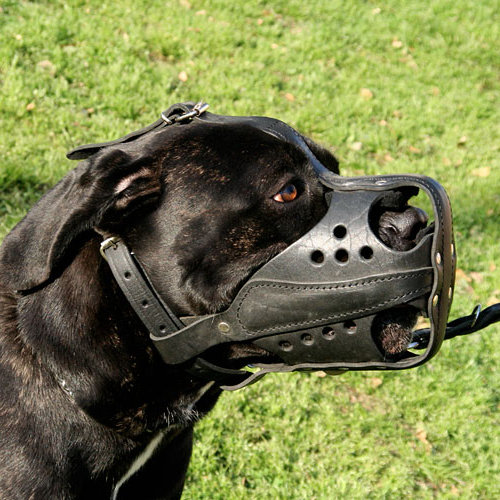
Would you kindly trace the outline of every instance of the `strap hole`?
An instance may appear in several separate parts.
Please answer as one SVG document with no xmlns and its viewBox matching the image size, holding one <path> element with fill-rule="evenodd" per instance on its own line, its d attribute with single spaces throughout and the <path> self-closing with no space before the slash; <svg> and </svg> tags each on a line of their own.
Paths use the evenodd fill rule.
<svg viewBox="0 0 500 500">
<path fill-rule="evenodd" d="M 333 328 L 329 327 L 324 327 L 322 330 L 322 334 L 325 339 L 327 340 L 331 340 L 334 338 L 335 334 Z"/>
<path fill-rule="evenodd" d="M 373 256 L 373 250 L 371 247 L 367 246 L 363 246 L 360 251 L 360 254 L 362 258 L 366 260 L 370 260 Z"/>
<path fill-rule="evenodd" d="M 351 320 L 347 320 L 349 321 L 344 322 L 343 326 L 345 330 L 346 330 L 348 334 L 352 334 L 356 333 L 357 327 L 355 322 Z"/>
<path fill-rule="evenodd" d="M 159 326 L 159 328 L 160 332 L 164 333 L 166 330 L 166 326 L 162 324 L 162 325 Z"/>
<path fill-rule="evenodd" d="M 146 308 L 149 304 L 150 303 L 146 300 L 143 300 L 141 303 L 144 308 Z"/>
<path fill-rule="evenodd" d="M 314 263 L 318 264 L 322 264 L 324 261 L 324 256 L 323 252 L 319 250 L 316 250 L 311 253 L 311 259 Z"/>
<path fill-rule="evenodd" d="M 341 225 L 338 225 L 334 228 L 333 233 L 333 234 L 336 238 L 341 239 L 345 237 L 347 233 L 347 230 L 345 226 Z"/>
<path fill-rule="evenodd" d="M 336 251 L 335 255 L 335 259 L 340 262 L 342 263 L 346 263 L 347 262 L 349 257 L 348 254 L 347 250 L 343 249 L 340 249 Z"/>
<path fill-rule="evenodd" d="M 132 274 L 128 271 L 125 271 L 124 274 L 125 279 L 130 279 L 131 275 Z"/>
</svg>

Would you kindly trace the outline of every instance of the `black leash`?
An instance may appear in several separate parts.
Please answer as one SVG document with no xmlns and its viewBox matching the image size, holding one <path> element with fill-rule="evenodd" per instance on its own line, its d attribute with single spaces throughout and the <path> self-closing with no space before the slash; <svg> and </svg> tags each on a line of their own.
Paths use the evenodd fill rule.
<svg viewBox="0 0 500 500">
<path fill-rule="evenodd" d="M 448 323 L 444 339 L 447 340 L 459 336 L 467 335 L 478 331 L 496 322 L 500 322 L 500 303 L 488 307 L 482 311 L 482 305 L 477 305 L 470 315 L 456 319 Z M 428 345 L 430 334 L 430 329 L 426 328 L 417 330 L 413 332 L 413 336 L 409 348 L 420 349 L 425 349 Z"/>
</svg>

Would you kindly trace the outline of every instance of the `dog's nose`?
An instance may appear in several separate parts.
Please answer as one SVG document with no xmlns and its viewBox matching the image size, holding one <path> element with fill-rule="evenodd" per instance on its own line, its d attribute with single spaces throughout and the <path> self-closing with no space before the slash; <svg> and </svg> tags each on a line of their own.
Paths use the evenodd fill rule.
<svg viewBox="0 0 500 500">
<path fill-rule="evenodd" d="M 428 216 L 424 210 L 412 206 L 408 206 L 400 211 L 387 211 L 383 213 L 379 221 L 379 237 L 389 246 L 397 250 L 408 250 L 414 247 L 418 242 L 416 240 L 420 230 L 426 227 L 428 220 Z"/>
</svg>

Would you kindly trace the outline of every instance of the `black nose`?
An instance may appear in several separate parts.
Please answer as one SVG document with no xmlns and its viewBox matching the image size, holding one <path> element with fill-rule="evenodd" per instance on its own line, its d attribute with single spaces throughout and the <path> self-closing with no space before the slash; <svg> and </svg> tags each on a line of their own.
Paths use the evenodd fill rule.
<svg viewBox="0 0 500 500">
<path fill-rule="evenodd" d="M 408 206 L 400 211 L 386 211 L 380 216 L 378 227 L 379 236 L 385 244 L 394 249 L 403 251 L 411 249 L 418 243 L 417 238 L 420 230 L 426 227 L 428 221 L 428 217 L 425 211 L 419 208 Z"/>
</svg>

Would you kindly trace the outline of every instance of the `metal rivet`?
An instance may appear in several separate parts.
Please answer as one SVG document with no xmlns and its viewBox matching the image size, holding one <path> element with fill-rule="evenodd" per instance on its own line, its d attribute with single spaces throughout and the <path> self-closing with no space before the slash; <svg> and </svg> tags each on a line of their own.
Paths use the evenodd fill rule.
<svg viewBox="0 0 500 500">
<path fill-rule="evenodd" d="M 432 300 L 432 303 L 434 307 L 436 307 L 438 303 L 439 298 L 438 295 L 435 295 Z"/>
<path fill-rule="evenodd" d="M 437 264 L 440 265 L 442 261 L 442 258 L 440 253 L 438 253 L 440 252 L 436 253 L 436 255 L 435 259 Z"/>
<path fill-rule="evenodd" d="M 455 248 L 453 242 L 451 245 L 451 255 L 454 256 L 455 252 Z"/>
<path fill-rule="evenodd" d="M 453 288 L 451 286 L 448 291 L 448 296 L 450 300 L 451 300 L 453 292 Z"/>
<path fill-rule="evenodd" d="M 220 322 L 218 325 L 219 332 L 226 333 L 230 331 L 230 326 L 228 323 L 224 322 Z"/>
</svg>

